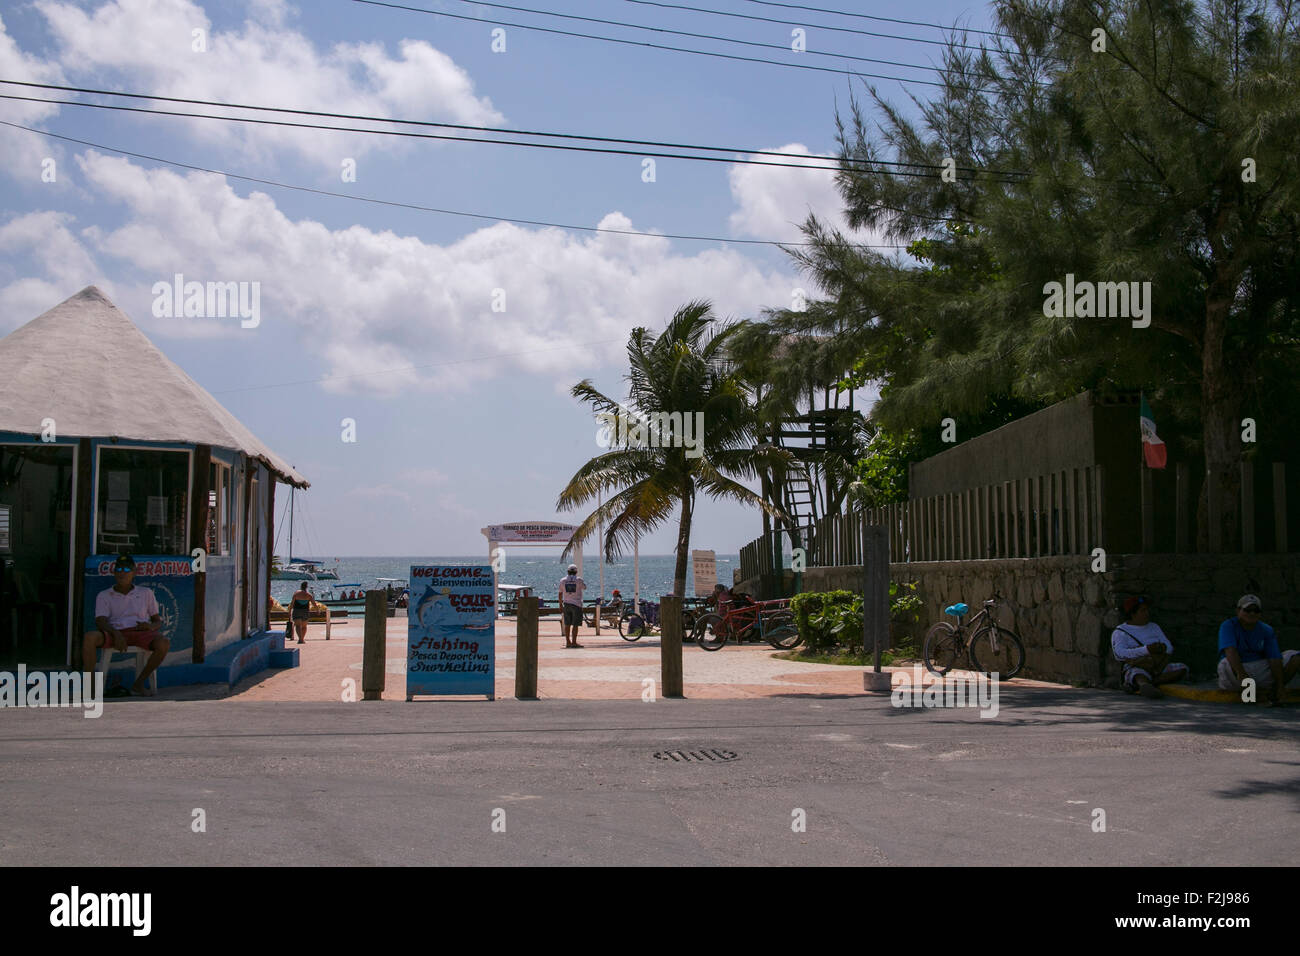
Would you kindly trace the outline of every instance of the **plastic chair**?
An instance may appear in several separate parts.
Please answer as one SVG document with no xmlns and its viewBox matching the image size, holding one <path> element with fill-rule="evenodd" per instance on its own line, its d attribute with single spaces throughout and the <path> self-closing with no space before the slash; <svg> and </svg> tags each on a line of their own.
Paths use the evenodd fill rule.
<svg viewBox="0 0 1300 956">
<path fill-rule="evenodd" d="M 107 687 L 108 681 L 108 673 L 113 655 L 117 653 L 134 653 L 136 657 L 135 673 L 137 681 L 152 652 L 149 649 L 135 646 L 128 646 L 125 651 L 116 651 L 106 639 L 106 645 L 99 649 L 100 659 L 99 671 L 103 674 L 104 686 Z M 148 678 L 148 686 L 153 693 L 157 694 L 157 668 Z"/>
</svg>

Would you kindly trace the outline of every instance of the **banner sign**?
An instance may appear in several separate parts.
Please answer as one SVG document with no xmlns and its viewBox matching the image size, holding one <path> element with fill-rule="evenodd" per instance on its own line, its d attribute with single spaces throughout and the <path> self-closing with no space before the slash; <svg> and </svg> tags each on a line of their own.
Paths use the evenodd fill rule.
<svg viewBox="0 0 1300 956">
<path fill-rule="evenodd" d="M 711 595 L 717 582 L 716 569 L 716 559 L 714 550 L 692 550 L 694 591 L 697 597 L 705 597 Z"/>
<path fill-rule="evenodd" d="M 487 695 L 490 700 L 495 697 L 495 593 L 493 568 L 487 564 L 479 566 L 411 566 L 409 606 L 406 699 L 411 700 L 414 695 Z"/>
<path fill-rule="evenodd" d="M 133 586 L 147 588 L 153 591 L 163 621 L 160 631 L 169 640 L 171 652 L 192 650 L 195 599 L 193 570 L 190 556 L 134 555 L 136 573 L 133 582 Z M 115 582 L 113 571 L 117 555 L 94 555 L 87 558 L 84 571 L 85 584 L 83 632 L 94 629 L 96 597 L 99 593 L 113 587 Z"/>
<path fill-rule="evenodd" d="M 490 526 L 482 530 L 489 540 L 502 543 L 568 543 L 577 526 L 551 522 L 521 522 Z"/>
</svg>

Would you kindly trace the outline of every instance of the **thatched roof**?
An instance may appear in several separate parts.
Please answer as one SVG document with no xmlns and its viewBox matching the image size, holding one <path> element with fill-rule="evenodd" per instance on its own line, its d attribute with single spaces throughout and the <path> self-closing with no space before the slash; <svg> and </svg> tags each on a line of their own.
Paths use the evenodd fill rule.
<svg viewBox="0 0 1300 956">
<path fill-rule="evenodd" d="M 0 431 L 37 435 L 42 431 L 42 419 L 53 418 L 59 437 L 113 437 L 146 441 L 203 444 L 240 451 L 265 463 L 284 480 L 305 488 L 309 482 L 269 449 L 215 399 L 166 356 L 96 287 L 90 286 L 0 339 Z"/>
</svg>

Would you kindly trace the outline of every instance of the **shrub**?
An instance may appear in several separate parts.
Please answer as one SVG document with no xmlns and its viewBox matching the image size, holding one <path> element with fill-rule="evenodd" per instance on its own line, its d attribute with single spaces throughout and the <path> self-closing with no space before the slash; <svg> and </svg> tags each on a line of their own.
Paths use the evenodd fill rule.
<svg viewBox="0 0 1300 956">
<path fill-rule="evenodd" d="M 790 601 L 796 624 L 806 646 L 811 649 L 826 649 L 840 644 L 851 649 L 860 646 L 863 624 L 861 595 L 846 590 L 811 592 L 797 595 Z M 903 626 L 898 629 L 903 632 L 919 621 L 923 603 L 916 593 L 917 582 L 891 582 L 889 590 L 890 600 L 890 620 Z"/>
</svg>

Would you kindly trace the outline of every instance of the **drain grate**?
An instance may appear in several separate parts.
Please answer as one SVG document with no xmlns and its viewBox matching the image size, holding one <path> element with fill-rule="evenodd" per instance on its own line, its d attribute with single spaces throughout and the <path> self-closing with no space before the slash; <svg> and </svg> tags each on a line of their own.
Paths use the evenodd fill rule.
<svg viewBox="0 0 1300 956">
<path fill-rule="evenodd" d="M 653 754 L 655 759 L 673 762 L 722 762 L 737 759 L 738 755 L 734 752 L 729 750 L 709 749 L 687 751 L 681 750 L 660 751 Z"/>
</svg>

